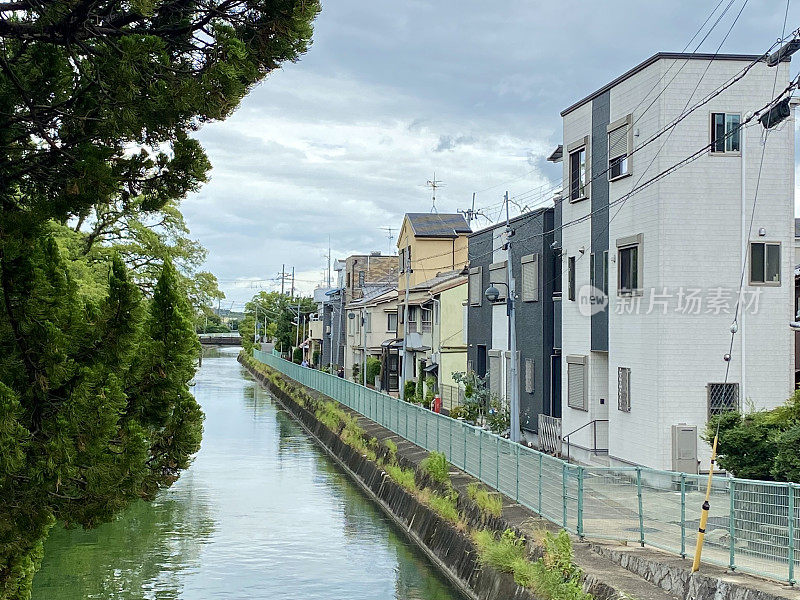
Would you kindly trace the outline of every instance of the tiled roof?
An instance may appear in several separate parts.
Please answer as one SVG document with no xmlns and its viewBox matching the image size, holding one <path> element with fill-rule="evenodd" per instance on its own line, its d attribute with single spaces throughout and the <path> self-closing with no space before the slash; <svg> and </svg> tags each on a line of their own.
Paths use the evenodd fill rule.
<svg viewBox="0 0 800 600">
<path fill-rule="evenodd" d="M 422 282 L 410 288 L 409 291 L 415 292 L 416 291 L 421 291 L 428 290 L 438 285 L 455 278 L 459 277 L 464 271 L 460 269 L 458 270 L 453 270 L 439 273 L 433 278 Z"/>
<path fill-rule="evenodd" d="M 413 213 L 407 213 L 406 216 L 408 218 L 415 236 L 420 237 L 445 237 L 454 238 L 463 233 L 470 233 L 471 229 L 462 214 Z"/>
</svg>

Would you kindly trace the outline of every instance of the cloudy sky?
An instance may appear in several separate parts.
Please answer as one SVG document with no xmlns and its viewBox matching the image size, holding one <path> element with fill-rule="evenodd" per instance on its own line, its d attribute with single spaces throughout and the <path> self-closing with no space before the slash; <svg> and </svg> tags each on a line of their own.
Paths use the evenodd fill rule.
<svg viewBox="0 0 800 600">
<path fill-rule="evenodd" d="M 436 194 L 439 212 L 470 208 L 473 192 L 477 192 L 476 206 L 495 219 L 506 188 L 524 204 L 535 204 L 558 180 L 561 171 L 544 160 L 561 139 L 561 110 L 658 51 L 682 51 L 715 7 L 719 7 L 692 49 L 727 6 L 731 6 L 698 51 L 715 52 L 743 5 L 744 10 L 720 51 L 761 54 L 780 36 L 786 4 L 781 0 L 540 1 L 408 0 L 403 2 L 338 0 L 325 3 L 316 23 L 312 48 L 298 63 L 286 65 L 253 90 L 229 120 L 208 125 L 198 133 L 214 166 L 209 184 L 182 205 L 193 235 L 211 251 L 205 267 L 216 274 L 231 306 L 238 307 L 260 289 L 274 289 L 282 264 L 295 268 L 298 288 L 308 293 L 323 279 L 329 236 L 334 259 L 358 252 L 390 249 L 387 227 L 396 235 L 403 213 L 431 210 L 431 190 L 425 185 L 434 175 L 445 184 Z M 800 1 L 789 12 L 787 30 L 800 27 Z"/>
</svg>

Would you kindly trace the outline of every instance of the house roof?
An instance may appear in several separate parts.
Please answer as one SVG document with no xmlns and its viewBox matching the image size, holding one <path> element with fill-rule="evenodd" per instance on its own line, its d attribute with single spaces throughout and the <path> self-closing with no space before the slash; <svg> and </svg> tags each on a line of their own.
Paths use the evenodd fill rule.
<svg viewBox="0 0 800 600">
<path fill-rule="evenodd" d="M 553 205 L 544 207 L 534 210 L 530 210 L 510 219 L 510 225 L 527 219 L 538 217 L 541 214 L 554 209 Z M 506 226 L 505 222 L 498 222 L 476 231 L 469 236 L 471 238 L 476 236 L 498 228 L 505 228 Z"/>
<path fill-rule="evenodd" d="M 438 274 L 434 277 L 409 288 L 409 292 L 414 292 L 430 290 L 434 287 L 459 277 L 463 274 L 463 268 L 458 270 L 454 270 L 437 273 Z"/>
<path fill-rule="evenodd" d="M 456 213 L 406 213 L 413 232 L 416 237 L 429 238 L 454 238 L 463 233 L 470 233 L 471 229 L 465 219 L 463 215 Z"/>
<path fill-rule="evenodd" d="M 375 286 L 368 289 L 365 286 L 364 297 L 349 303 L 347 307 L 361 307 L 375 305 L 388 301 L 394 301 L 396 297 L 397 286 L 395 282 L 395 285 L 389 286 Z"/>
<path fill-rule="evenodd" d="M 760 59 L 765 61 L 765 56 L 756 55 L 730 54 L 688 53 L 661 52 L 655 54 L 599 89 L 577 102 L 566 108 L 560 113 L 562 117 L 628 79 L 661 59 L 724 61 L 731 61 L 752 62 Z M 782 60 L 782 62 L 791 60 L 788 56 Z"/>
<path fill-rule="evenodd" d="M 448 290 L 458 286 L 466 284 L 468 280 L 468 275 L 462 274 L 457 277 L 447 280 L 436 285 L 429 290 L 434 295 Z"/>
<path fill-rule="evenodd" d="M 562 160 L 563 156 L 563 145 L 559 144 L 555 150 L 548 156 L 547 161 L 556 163 Z"/>
</svg>

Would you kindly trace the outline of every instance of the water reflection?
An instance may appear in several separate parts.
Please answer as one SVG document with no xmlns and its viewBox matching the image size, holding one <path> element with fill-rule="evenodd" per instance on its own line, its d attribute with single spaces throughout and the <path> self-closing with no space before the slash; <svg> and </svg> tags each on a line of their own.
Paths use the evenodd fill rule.
<svg viewBox="0 0 800 600">
<path fill-rule="evenodd" d="M 238 349 L 226 348 L 207 350 L 193 390 L 207 415 L 202 449 L 188 472 L 153 504 L 138 503 L 115 522 L 91 531 L 56 529 L 47 543 L 44 563 L 35 580 L 33 600 L 104 598 L 112 600 L 155 599 L 279 599 L 450 600 L 459 597 L 368 499 L 242 369 L 234 360 Z"/>
</svg>

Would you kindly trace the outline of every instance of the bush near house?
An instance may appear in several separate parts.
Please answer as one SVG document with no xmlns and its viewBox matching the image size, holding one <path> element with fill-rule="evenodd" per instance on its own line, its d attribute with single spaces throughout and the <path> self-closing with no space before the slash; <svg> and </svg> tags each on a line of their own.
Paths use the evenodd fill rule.
<svg viewBox="0 0 800 600">
<path fill-rule="evenodd" d="M 302 348 L 296 347 L 298 348 L 294 348 L 292 355 L 292 361 L 295 363 L 299 364 L 302 362 L 303 358 L 303 352 Z"/>
<path fill-rule="evenodd" d="M 411 402 L 415 402 L 416 390 L 416 382 L 412 381 L 406 381 L 404 385 L 404 394 L 403 396 L 405 401 Z"/>
<path fill-rule="evenodd" d="M 792 397 L 783 405 L 768 411 L 758 411 L 745 414 L 737 411 L 727 412 L 710 419 L 704 435 L 705 441 L 712 443 L 718 425 L 719 435 L 717 450 L 717 463 L 724 469 L 741 478 L 800 482 L 800 456 L 797 451 L 800 446 L 800 391 L 796 391 Z"/>
<path fill-rule="evenodd" d="M 376 378 L 380 376 L 381 372 L 381 361 L 377 358 L 371 356 L 367 358 L 367 384 L 374 384 Z"/>
<path fill-rule="evenodd" d="M 319 350 L 315 350 L 312 355 L 312 364 L 315 366 L 319 366 L 321 358 L 321 353 Z"/>
</svg>

